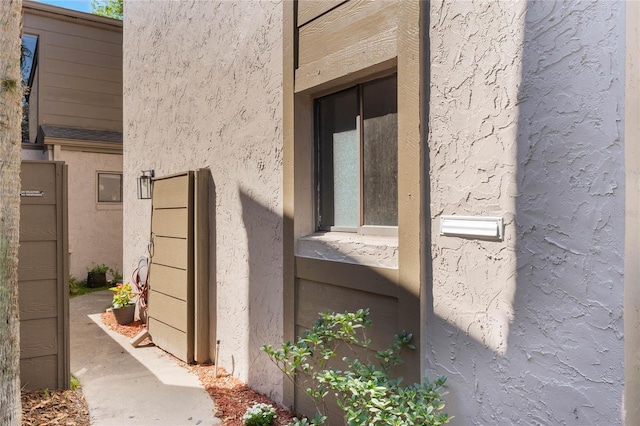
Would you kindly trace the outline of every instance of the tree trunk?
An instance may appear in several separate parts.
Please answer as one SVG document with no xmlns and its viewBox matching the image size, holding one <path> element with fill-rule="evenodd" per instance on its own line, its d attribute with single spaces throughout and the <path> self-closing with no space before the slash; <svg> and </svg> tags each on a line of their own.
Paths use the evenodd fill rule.
<svg viewBox="0 0 640 426">
<path fill-rule="evenodd" d="M 20 196 L 20 176 L 21 125 L 22 111 L 21 105 L 22 91 L 22 82 L 20 68 L 21 42 L 22 0 L 0 0 L 0 425 L 20 426 L 21 422 L 20 380 L 19 357 L 18 277 L 17 273 L 19 234 Z"/>
</svg>

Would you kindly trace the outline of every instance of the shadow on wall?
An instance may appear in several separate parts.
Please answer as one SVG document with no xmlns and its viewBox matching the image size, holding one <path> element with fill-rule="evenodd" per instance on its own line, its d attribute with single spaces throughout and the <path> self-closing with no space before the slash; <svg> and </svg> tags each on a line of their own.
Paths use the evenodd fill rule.
<svg viewBox="0 0 640 426">
<path fill-rule="evenodd" d="M 511 327 L 512 353 L 525 358 L 521 362 L 532 370 L 526 374 L 521 372 L 523 382 L 545 396 L 530 408 L 545 420 L 557 423 L 604 424 L 620 418 L 623 376 L 622 318 L 624 229 L 624 161 L 620 127 L 623 111 L 624 40 L 615 29 L 625 25 L 623 3 L 593 2 L 535 2 L 527 10 L 519 103 L 517 173 L 518 196 L 516 200 L 518 275 L 515 305 L 522 327 Z"/>
<path fill-rule="evenodd" d="M 431 312 L 428 317 L 429 361 L 431 371 L 449 376 L 448 411 L 456 416 L 452 424 L 530 423 L 541 424 L 619 424 L 624 376 L 622 335 L 623 255 L 623 153 L 619 127 L 622 115 L 624 50 L 616 25 L 624 25 L 624 4 L 609 2 L 539 2 L 527 3 L 522 58 L 522 72 L 518 95 L 519 113 L 517 125 L 517 193 L 515 197 L 516 285 L 513 306 L 514 316 L 508 329 L 507 347 L 503 353 L 491 349 L 459 328 Z M 477 306 L 477 312 L 488 310 L 489 306 Z"/>
<path fill-rule="evenodd" d="M 283 276 L 282 267 L 282 231 L 283 221 L 280 215 L 257 201 L 250 192 L 240 189 L 239 193 L 247 242 L 249 281 L 248 305 L 249 327 L 248 339 L 249 359 L 248 385 L 261 392 L 269 392 L 273 389 L 282 389 L 282 377 L 276 367 L 260 349 L 264 344 L 279 345 L 282 341 L 283 294 L 282 289 Z M 276 400 L 281 400 L 282 396 L 268 395 Z M 277 378 L 277 383 L 273 383 L 273 378 Z"/>
<path fill-rule="evenodd" d="M 357 260 L 343 255 L 341 263 L 302 258 L 298 259 L 298 277 L 296 281 L 296 297 L 298 301 L 295 314 L 297 334 L 312 326 L 319 313 L 327 311 L 342 312 L 369 308 L 373 326 L 367 334 L 372 340 L 370 348 L 381 351 L 394 342 L 394 335 L 403 329 L 400 324 L 402 306 L 417 305 L 416 296 L 399 288 L 384 274 L 384 270 L 359 265 Z M 282 374 L 260 349 L 266 343 L 278 348 L 282 343 L 282 306 L 283 302 L 282 283 L 282 234 L 283 218 L 259 202 L 248 192 L 241 191 L 240 196 L 247 239 L 249 258 L 249 330 L 248 341 L 250 362 L 249 371 L 249 385 L 260 391 L 268 392 L 274 387 L 282 389 Z M 398 374 L 404 377 L 406 385 L 419 380 L 419 351 L 403 353 L 405 364 L 398 368 Z M 315 409 L 303 391 L 297 393 L 300 400 L 296 408 L 308 415 L 313 415 Z M 343 424 L 342 416 L 334 405 L 332 412 L 330 424 Z M 416 344 L 421 325 L 417 321 L 412 329 L 406 329 L 416 336 Z M 277 383 L 270 382 L 275 376 Z M 376 362 L 372 356 L 371 361 Z"/>
</svg>

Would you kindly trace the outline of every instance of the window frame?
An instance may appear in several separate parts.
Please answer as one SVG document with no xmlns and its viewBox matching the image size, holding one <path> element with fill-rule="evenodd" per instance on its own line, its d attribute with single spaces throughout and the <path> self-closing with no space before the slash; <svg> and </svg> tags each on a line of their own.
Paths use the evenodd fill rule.
<svg viewBox="0 0 640 426">
<path fill-rule="evenodd" d="M 395 78 L 396 98 L 398 93 L 397 78 L 397 69 L 392 72 L 384 75 L 379 75 L 334 91 L 322 93 L 313 98 L 313 153 L 314 157 L 313 166 L 314 198 L 315 202 L 314 211 L 315 216 L 314 225 L 316 232 L 338 232 L 351 234 L 387 237 L 398 237 L 398 225 L 370 225 L 364 224 L 364 146 L 365 142 L 363 120 L 364 114 L 363 87 L 369 83 L 390 78 Z M 322 209 L 321 172 L 322 168 L 321 159 L 321 125 L 319 101 L 323 98 L 356 89 L 357 108 L 358 112 L 356 119 L 356 133 L 358 137 L 358 150 L 356 154 L 357 168 L 357 187 L 358 197 L 356 203 L 356 209 L 358 213 L 358 225 L 354 227 L 346 226 L 322 226 Z M 396 151 L 400 142 L 396 140 Z M 399 116 L 397 105 L 395 115 Z M 396 202 L 396 213 L 399 208 Z"/>
<path fill-rule="evenodd" d="M 96 183 L 95 187 L 96 191 L 96 203 L 100 205 L 122 205 L 124 196 L 123 191 L 123 172 L 111 171 L 96 171 Z M 119 176 L 120 190 L 119 189 L 120 197 L 119 201 L 102 201 L 100 198 L 100 179 L 101 175 L 108 175 Z"/>
</svg>

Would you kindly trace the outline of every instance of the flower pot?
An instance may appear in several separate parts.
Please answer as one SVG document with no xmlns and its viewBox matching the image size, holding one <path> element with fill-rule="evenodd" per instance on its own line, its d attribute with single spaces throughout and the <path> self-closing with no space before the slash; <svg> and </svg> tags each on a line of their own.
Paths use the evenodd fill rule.
<svg viewBox="0 0 640 426">
<path fill-rule="evenodd" d="M 97 273 L 89 272 L 87 276 L 87 287 L 91 288 L 95 288 L 107 286 L 106 273 Z"/>
<path fill-rule="evenodd" d="M 123 325 L 133 322 L 134 318 L 135 309 L 135 305 L 131 304 L 121 308 L 113 308 L 112 311 L 115 319 L 118 324 Z"/>
</svg>

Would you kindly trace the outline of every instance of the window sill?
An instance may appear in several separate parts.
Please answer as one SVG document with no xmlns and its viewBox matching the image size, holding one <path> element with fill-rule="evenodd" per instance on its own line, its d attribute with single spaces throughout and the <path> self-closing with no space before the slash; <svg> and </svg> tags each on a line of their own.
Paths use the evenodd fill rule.
<svg viewBox="0 0 640 426">
<path fill-rule="evenodd" d="M 296 245 L 296 256 L 324 260 L 334 261 L 376 267 L 398 269 L 398 238 L 392 237 L 376 236 L 337 232 L 319 232 L 299 238 Z"/>
<path fill-rule="evenodd" d="M 96 202 L 96 210 L 99 211 L 122 211 L 123 209 L 123 203 Z"/>
</svg>

